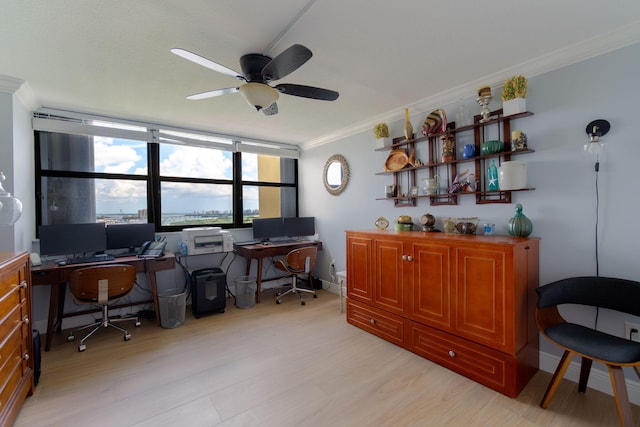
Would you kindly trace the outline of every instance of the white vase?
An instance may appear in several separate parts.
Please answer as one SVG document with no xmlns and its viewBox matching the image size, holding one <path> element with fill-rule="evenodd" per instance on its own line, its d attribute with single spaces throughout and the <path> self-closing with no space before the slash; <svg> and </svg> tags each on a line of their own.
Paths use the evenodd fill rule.
<svg viewBox="0 0 640 427">
<path fill-rule="evenodd" d="M 520 113 L 526 112 L 526 98 L 516 98 L 507 101 L 503 101 L 503 116 L 508 116 Z"/>
<path fill-rule="evenodd" d="M 498 169 L 498 181 L 500 190 L 513 190 L 522 189 L 527 187 L 527 165 L 520 161 L 506 161 L 502 163 Z"/>
</svg>

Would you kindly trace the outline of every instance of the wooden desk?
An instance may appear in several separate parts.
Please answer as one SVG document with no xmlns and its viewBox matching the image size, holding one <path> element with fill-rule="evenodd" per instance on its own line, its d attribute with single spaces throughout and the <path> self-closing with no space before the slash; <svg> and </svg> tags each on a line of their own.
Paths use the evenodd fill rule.
<svg viewBox="0 0 640 427">
<path fill-rule="evenodd" d="M 320 251 L 322 248 L 322 243 L 317 241 L 298 241 L 300 242 L 281 244 L 272 244 L 266 245 L 262 244 L 244 245 L 234 245 L 234 252 L 239 255 L 247 259 L 246 270 L 246 275 L 249 276 L 251 268 L 251 260 L 257 259 L 257 268 L 256 281 L 257 285 L 256 298 L 256 303 L 260 303 L 262 276 L 263 258 L 285 255 L 292 250 L 298 248 L 310 246 L 317 246 Z M 267 280 L 275 280 L 276 278 Z"/>
<path fill-rule="evenodd" d="M 173 269 L 175 265 L 175 257 L 173 253 L 167 252 L 164 256 L 157 258 L 139 258 L 135 256 L 117 258 L 113 260 L 95 263 L 75 264 L 60 266 L 53 262 L 49 262 L 31 268 L 32 286 L 45 285 L 51 285 L 45 350 L 49 352 L 55 329 L 56 333 L 61 331 L 62 320 L 64 316 L 64 304 L 68 279 L 70 272 L 76 269 L 96 265 L 121 264 L 128 264 L 133 266 L 137 273 L 148 273 L 156 317 L 156 324 L 160 326 L 156 271 Z M 151 301 L 141 301 L 129 305 L 149 303 Z"/>
</svg>

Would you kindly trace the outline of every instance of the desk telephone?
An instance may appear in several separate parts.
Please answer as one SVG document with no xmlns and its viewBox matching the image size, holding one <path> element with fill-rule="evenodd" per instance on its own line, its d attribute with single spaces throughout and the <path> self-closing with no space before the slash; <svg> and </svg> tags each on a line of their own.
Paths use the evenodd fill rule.
<svg viewBox="0 0 640 427">
<path fill-rule="evenodd" d="M 143 243 L 138 253 L 138 257 L 144 258 L 149 257 L 159 257 L 164 255 L 164 251 L 166 246 L 166 242 L 164 236 L 161 240 L 152 242 L 150 241 Z"/>
</svg>

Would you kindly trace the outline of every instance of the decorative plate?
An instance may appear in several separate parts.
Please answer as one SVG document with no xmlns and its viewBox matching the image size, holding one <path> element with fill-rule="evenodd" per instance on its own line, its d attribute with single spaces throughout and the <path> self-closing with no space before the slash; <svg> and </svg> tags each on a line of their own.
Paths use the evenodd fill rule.
<svg viewBox="0 0 640 427">
<path fill-rule="evenodd" d="M 393 150 L 389 155 L 385 163 L 385 170 L 390 171 L 395 171 L 400 170 L 406 166 L 409 162 L 409 157 L 404 150 Z"/>
<path fill-rule="evenodd" d="M 376 220 L 375 225 L 379 230 L 385 230 L 387 229 L 389 225 L 389 221 L 385 218 L 381 216 Z"/>
<path fill-rule="evenodd" d="M 447 121 L 446 112 L 442 109 L 437 109 L 430 113 L 426 118 L 422 127 L 422 133 L 424 136 L 445 131 L 447 127 Z"/>
</svg>

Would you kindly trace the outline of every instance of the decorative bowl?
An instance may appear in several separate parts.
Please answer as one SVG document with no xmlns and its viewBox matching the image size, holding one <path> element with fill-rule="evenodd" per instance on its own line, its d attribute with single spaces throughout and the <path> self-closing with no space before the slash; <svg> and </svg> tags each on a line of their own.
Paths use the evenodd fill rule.
<svg viewBox="0 0 640 427">
<path fill-rule="evenodd" d="M 494 154 L 499 153 L 504 151 L 504 142 L 499 140 L 490 140 L 485 142 L 481 144 L 481 154 L 483 155 Z"/>
<path fill-rule="evenodd" d="M 443 231 L 448 234 L 452 234 L 456 233 L 456 218 L 447 217 L 443 217 L 442 219 L 443 227 Z"/>
<path fill-rule="evenodd" d="M 455 226 L 456 233 L 461 234 L 475 234 L 478 226 L 479 221 L 479 217 L 468 217 L 466 218 L 457 218 Z"/>
</svg>

